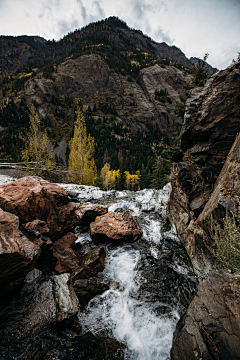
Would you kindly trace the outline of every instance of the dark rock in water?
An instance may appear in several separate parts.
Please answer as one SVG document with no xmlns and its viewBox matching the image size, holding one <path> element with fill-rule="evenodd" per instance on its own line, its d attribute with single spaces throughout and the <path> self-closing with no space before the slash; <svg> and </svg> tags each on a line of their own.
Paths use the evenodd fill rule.
<svg viewBox="0 0 240 360">
<path fill-rule="evenodd" d="M 108 205 L 94 204 L 88 202 L 86 203 L 76 204 L 76 213 L 79 217 L 81 221 L 81 225 L 89 226 L 90 223 L 94 221 L 95 221 L 96 217 L 99 216 L 106 214 L 108 211 Z"/>
<path fill-rule="evenodd" d="M 0 326 L 0 337 L 2 342 L 8 343 L 12 341 L 17 341 L 47 326 L 59 328 L 67 326 L 71 322 L 73 321 L 78 311 L 78 300 L 72 287 L 69 283 L 70 278 L 70 274 L 63 274 L 61 275 L 53 276 L 41 283 L 35 290 L 32 295 L 27 298 L 24 298 L 13 310 L 8 313 Z"/>
<path fill-rule="evenodd" d="M 95 248 L 89 252 L 81 259 L 79 267 L 76 271 L 73 272 L 73 280 L 82 279 L 88 279 L 88 278 L 97 276 L 98 273 L 103 271 L 105 266 L 105 261 L 106 253 L 103 247 L 97 247 Z"/>
<path fill-rule="evenodd" d="M 78 217 L 75 212 L 75 205 L 69 202 L 68 195 L 65 190 L 58 186 L 58 185 L 36 177 L 26 177 L 13 182 L 7 185 L 0 186 L 0 206 L 3 210 L 8 211 L 18 216 L 21 223 L 31 222 L 34 220 L 38 219 L 46 222 L 49 229 L 49 236 L 53 241 L 61 237 L 73 229 L 80 222 Z"/>
<path fill-rule="evenodd" d="M 108 337 L 98 337 L 89 332 L 83 335 L 72 336 L 74 334 L 63 331 L 56 332 L 51 329 L 47 328 L 19 341 L 6 344 L 1 341 L 0 348 L 1 360 L 14 360 L 18 359 L 25 360 L 84 360 L 124 360 L 124 354 L 125 346 L 116 340 Z"/>
<path fill-rule="evenodd" d="M 124 214 L 120 214 L 112 212 L 107 213 L 106 215 L 100 216 L 96 218 L 95 222 L 90 224 L 90 233 L 93 241 L 98 242 L 132 242 L 138 240 L 142 235 L 142 231 L 136 219 L 132 217 L 128 209 Z"/>
<path fill-rule="evenodd" d="M 95 280 L 96 281 L 91 281 L 84 279 L 80 279 L 82 280 L 76 280 L 74 283 L 74 289 L 77 296 L 81 305 L 87 305 L 90 300 L 97 295 L 101 295 L 104 291 L 108 290 L 113 286 L 115 290 L 118 286 L 120 285 L 115 282 L 108 282 L 106 283 Z"/>
<path fill-rule="evenodd" d="M 53 259 L 56 263 L 55 267 L 55 271 L 59 274 L 67 272 L 71 272 L 79 268 L 79 261 L 77 256 L 71 246 L 72 245 L 73 245 L 77 238 L 73 233 L 69 233 L 60 239 L 55 242 L 52 248 L 53 250 Z"/>
<path fill-rule="evenodd" d="M 158 260 L 148 253 L 148 251 L 142 251 L 141 257 L 142 259 L 140 267 L 142 277 L 147 280 L 140 286 L 140 299 L 151 303 L 157 314 L 161 314 L 171 312 L 173 307 L 177 306 L 180 313 L 183 313 L 190 303 L 197 285 L 197 279 L 189 273 L 187 277 L 186 274 L 177 271 L 172 265 L 181 264 L 183 272 L 183 266 L 189 266 L 189 260 L 187 257 L 183 247 L 179 244 L 174 244 L 174 240 L 169 240 L 169 244 L 166 240 L 162 246 L 161 253 Z"/>
<path fill-rule="evenodd" d="M 11 213 L 0 210 L 0 285 L 2 294 L 10 291 L 18 287 L 22 282 L 26 274 L 33 269 L 39 257 L 41 251 L 39 246 L 31 242 L 19 229 L 19 218 Z"/>
<path fill-rule="evenodd" d="M 227 359 L 235 360 L 240 359 L 240 299 L 239 301 L 240 286 L 236 284 L 226 283 L 220 278 L 215 276 L 210 278 L 206 281 L 200 283 L 195 296 L 184 316 L 180 320 L 175 331 L 174 336 L 172 354 L 172 360 L 184 359 L 188 360 L 197 359 L 214 359 L 223 360 Z"/>
<path fill-rule="evenodd" d="M 29 295 L 34 291 L 35 287 L 39 282 L 40 279 L 42 275 L 42 272 L 39 270 L 35 268 L 33 270 L 28 273 L 24 280 L 22 289 L 20 293 L 21 297 L 24 297 Z"/>
</svg>

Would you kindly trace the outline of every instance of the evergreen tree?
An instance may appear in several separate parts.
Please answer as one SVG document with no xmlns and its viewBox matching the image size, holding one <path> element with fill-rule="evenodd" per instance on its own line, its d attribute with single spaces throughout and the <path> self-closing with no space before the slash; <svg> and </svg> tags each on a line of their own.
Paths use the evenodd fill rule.
<svg viewBox="0 0 240 360">
<path fill-rule="evenodd" d="M 87 134 L 87 131 L 84 117 L 79 105 L 78 104 L 76 111 L 77 119 L 75 123 L 74 133 L 73 137 L 70 141 L 69 145 L 70 147 L 70 151 L 68 163 L 68 179 L 72 182 L 78 184 L 89 185 L 93 185 L 97 175 L 97 171 L 94 160 L 94 140 L 91 136 Z"/>
<path fill-rule="evenodd" d="M 30 119 L 30 128 L 28 134 L 28 139 L 26 143 L 25 148 L 22 152 L 22 158 L 25 163 L 28 170 L 29 174 L 34 175 L 41 175 L 44 170 L 52 170 L 56 165 L 54 157 L 54 153 L 51 145 L 45 130 L 42 134 L 40 126 L 40 120 L 35 110 L 33 104 L 31 108 Z"/>
<path fill-rule="evenodd" d="M 160 155 L 156 160 L 154 167 L 151 184 L 151 187 L 157 189 L 162 189 L 169 181 L 171 170 L 171 163 L 168 159 L 162 158 Z"/>
</svg>

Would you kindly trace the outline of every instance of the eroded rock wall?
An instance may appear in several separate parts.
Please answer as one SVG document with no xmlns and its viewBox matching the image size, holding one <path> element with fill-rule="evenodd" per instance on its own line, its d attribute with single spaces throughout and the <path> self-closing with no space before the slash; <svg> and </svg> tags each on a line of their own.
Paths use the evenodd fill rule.
<svg viewBox="0 0 240 360">
<path fill-rule="evenodd" d="M 180 320 L 175 332 L 171 359 L 240 359 L 240 322 L 238 301 L 240 293 L 239 275 L 222 267 L 212 255 L 209 249 L 214 246 L 210 235 L 211 221 L 222 221 L 226 215 L 227 208 L 233 211 L 239 206 L 240 138 L 238 134 L 240 127 L 240 62 L 222 71 L 217 73 L 211 77 L 203 88 L 195 88 L 187 102 L 184 123 L 180 136 L 180 142 L 174 154 L 174 165 L 171 179 L 172 189 L 169 206 L 170 218 L 175 225 L 179 236 L 188 253 L 200 281 L 194 297 L 186 313 Z"/>
</svg>

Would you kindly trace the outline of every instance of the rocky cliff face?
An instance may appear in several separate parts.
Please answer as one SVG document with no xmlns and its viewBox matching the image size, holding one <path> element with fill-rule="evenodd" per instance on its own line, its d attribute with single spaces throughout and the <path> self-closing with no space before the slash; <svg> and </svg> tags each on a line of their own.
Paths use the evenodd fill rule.
<svg viewBox="0 0 240 360">
<path fill-rule="evenodd" d="M 230 67 L 213 75 L 203 88 L 197 88 L 192 91 L 191 96 L 187 102 L 184 123 L 180 136 L 180 143 L 174 154 L 175 163 L 171 179 L 172 189 L 169 207 L 171 220 L 175 223 L 179 235 L 192 261 L 195 270 L 199 275 L 200 282 L 195 296 L 186 314 L 180 321 L 175 334 L 175 340 L 172 352 L 172 359 L 179 359 L 184 354 L 184 359 L 239 359 L 240 349 L 240 330 L 238 298 L 240 293 L 239 278 L 237 273 L 232 274 L 221 268 L 216 259 L 211 258 L 208 248 L 214 246 L 210 236 L 211 216 L 215 220 L 220 221 L 225 217 L 227 208 L 233 211 L 239 206 L 239 153 L 240 139 L 238 134 L 240 127 L 240 62 Z"/>
</svg>

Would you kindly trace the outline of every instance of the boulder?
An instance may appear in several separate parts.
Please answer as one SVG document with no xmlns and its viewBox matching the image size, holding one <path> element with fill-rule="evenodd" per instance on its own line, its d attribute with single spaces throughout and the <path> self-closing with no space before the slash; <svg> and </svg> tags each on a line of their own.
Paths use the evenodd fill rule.
<svg viewBox="0 0 240 360">
<path fill-rule="evenodd" d="M 79 223 L 79 219 L 75 212 L 75 205 L 69 202 L 68 195 L 64 189 L 53 183 L 51 183 L 38 177 L 26 177 L 13 182 L 9 184 L 0 186 L 0 207 L 4 210 L 12 213 L 18 216 L 20 220 L 20 223 L 26 223 L 38 219 L 46 222 L 49 229 L 49 237 L 53 240 L 63 236 L 75 227 Z"/>
<path fill-rule="evenodd" d="M 40 255 L 41 251 L 39 246 L 31 242 L 19 229 L 19 218 L 15 215 L 0 209 L 0 281 L 1 293 L 7 292 L 16 288 L 21 284 L 26 274 L 33 269 Z"/>
<path fill-rule="evenodd" d="M 98 295 L 100 295 L 107 290 L 108 290 L 113 287 L 115 289 L 119 287 L 119 284 L 115 282 L 109 282 L 105 283 L 100 281 L 90 281 L 86 279 L 79 279 L 74 282 L 74 289 L 77 296 L 81 305 L 87 305 L 90 300 L 94 297 Z"/>
<path fill-rule="evenodd" d="M 45 221 L 42 221 L 38 219 L 35 220 L 21 225 L 22 230 L 31 241 L 35 244 L 41 247 L 41 250 L 45 248 L 50 248 L 53 243 L 52 242 L 48 235 L 49 235 L 49 229 Z"/>
<path fill-rule="evenodd" d="M 28 359 L 41 360 L 79 360 L 83 359 L 88 360 L 124 360 L 124 354 L 127 346 L 112 338 L 99 335 L 93 335 L 92 333 L 88 332 L 82 335 L 76 335 L 76 331 L 74 335 L 66 336 L 66 332 L 55 331 L 51 329 L 45 329 L 37 332 L 30 336 L 16 342 L 5 343 L 1 341 L 1 360 L 10 360 L 19 359 L 24 360 Z"/>
<path fill-rule="evenodd" d="M 60 239 L 55 242 L 52 248 L 53 252 L 53 260 L 56 264 L 55 267 L 55 271 L 59 274 L 67 272 L 71 272 L 79 268 L 79 261 L 77 256 L 71 246 L 72 245 L 73 245 L 77 238 L 74 234 L 70 232 L 66 235 Z"/>
<path fill-rule="evenodd" d="M 96 217 L 99 216 L 106 214 L 108 211 L 108 205 L 94 204 L 87 202 L 85 203 L 76 204 L 76 213 L 79 217 L 81 221 L 81 225 L 89 226 L 90 223 L 94 221 L 95 221 Z"/>
<path fill-rule="evenodd" d="M 87 253 L 80 261 L 80 265 L 78 269 L 74 272 L 73 273 L 73 280 L 82 279 L 88 279 L 88 278 L 97 276 L 98 273 L 103 271 L 105 266 L 105 261 L 106 253 L 103 247 L 97 247 Z"/>
<path fill-rule="evenodd" d="M 28 273 L 24 280 L 23 285 L 23 286 L 20 293 L 21 297 L 25 297 L 29 295 L 34 292 L 35 287 L 39 282 L 42 276 L 42 271 L 41 271 L 36 268 L 33 269 L 33 270 Z"/>
<path fill-rule="evenodd" d="M 67 326 L 72 321 L 77 314 L 78 310 L 78 299 L 72 287 L 69 283 L 70 277 L 69 273 L 50 277 L 49 279 L 39 284 L 32 295 L 27 298 L 8 314 L 7 319 L 0 325 L 0 333 L 1 341 L 4 342 L 16 341 L 24 338 L 45 327 L 61 328 Z"/>
<path fill-rule="evenodd" d="M 110 212 L 102 216 L 97 217 L 94 223 L 90 223 L 90 233 L 93 241 L 98 242 L 122 242 L 120 241 L 128 242 L 132 242 L 138 240 L 142 235 L 142 231 L 136 219 L 132 217 L 128 209 L 124 214 L 113 213 L 115 212 Z"/>
</svg>

